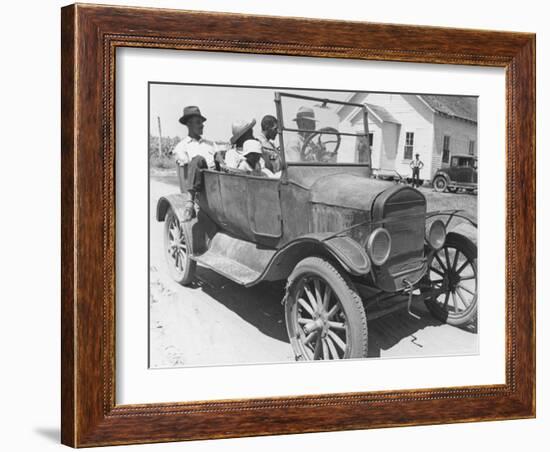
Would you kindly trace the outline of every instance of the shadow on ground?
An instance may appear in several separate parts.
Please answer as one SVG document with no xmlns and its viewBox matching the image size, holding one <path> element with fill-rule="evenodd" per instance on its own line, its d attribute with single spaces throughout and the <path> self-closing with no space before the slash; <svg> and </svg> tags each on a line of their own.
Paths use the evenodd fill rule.
<svg viewBox="0 0 550 452">
<path fill-rule="evenodd" d="M 284 308 L 281 303 L 284 293 L 284 282 L 265 282 L 250 288 L 245 288 L 208 269 L 199 266 L 197 273 L 197 282 L 195 287 L 203 291 L 264 334 L 278 340 L 289 343 L 284 316 Z M 428 327 L 437 327 L 443 324 L 431 316 L 424 306 L 423 302 L 419 299 L 413 303 L 413 311 L 419 315 L 419 320 L 412 316 L 404 308 L 380 318 L 368 322 L 369 334 L 369 358 L 381 357 L 383 351 L 389 350 L 405 338 L 409 338 L 411 343 L 423 349 L 422 343 L 415 343 L 415 334 Z M 475 333 L 473 326 L 467 326 L 465 330 Z"/>
<path fill-rule="evenodd" d="M 255 327 L 264 334 L 278 340 L 289 343 L 284 316 L 284 308 L 281 302 L 284 295 L 284 282 L 263 282 L 251 288 L 246 288 L 227 279 L 211 270 L 198 266 L 197 271 L 197 285 L 207 294 L 238 315 L 244 320 Z"/>
<path fill-rule="evenodd" d="M 368 323 L 368 334 L 369 338 L 368 353 L 369 358 L 380 357 L 383 350 L 389 350 L 405 338 L 411 337 L 411 342 L 415 343 L 414 335 L 424 328 L 432 326 L 439 326 L 443 324 L 427 313 L 417 308 L 415 311 L 419 313 L 419 320 L 413 317 L 404 308 L 400 310 L 369 322 Z M 422 345 L 416 344 L 421 349 Z"/>
</svg>

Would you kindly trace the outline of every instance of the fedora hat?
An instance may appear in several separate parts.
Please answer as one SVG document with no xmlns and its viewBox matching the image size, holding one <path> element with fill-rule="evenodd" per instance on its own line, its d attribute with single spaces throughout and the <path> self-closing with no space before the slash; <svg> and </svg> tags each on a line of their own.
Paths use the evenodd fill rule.
<svg viewBox="0 0 550 452">
<path fill-rule="evenodd" d="M 230 139 L 231 144 L 235 144 L 236 141 L 245 133 L 249 130 L 253 128 L 256 123 L 255 118 L 250 121 L 243 120 L 235 121 L 232 125 L 232 136 Z"/>
<path fill-rule="evenodd" d="M 243 149 L 242 153 L 243 157 L 253 153 L 259 154 L 262 154 L 262 147 L 260 142 L 254 139 L 251 139 L 246 141 L 243 145 Z"/>
<path fill-rule="evenodd" d="M 194 116 L 198 116 L 199 117 L 204 121 L 206 121 L 206 119 L 201 113 L 199 107 L 195 106 L 185 106 L 183 112 L 183 116 L 179 118 L 179 122 L 185 125 L 186 125 L 188 119 Z"/>
<path fill-rule="evenodd" d="M 314 121 L 319 121 L 315 118 L 315 114 L 313 109 L 309 107 L 301 106 L 298 110 L 296 114 L 296 118 L 293 119 L 293 121 L 297 121 L 299 119 L 306 119 Z"/>
</svg>

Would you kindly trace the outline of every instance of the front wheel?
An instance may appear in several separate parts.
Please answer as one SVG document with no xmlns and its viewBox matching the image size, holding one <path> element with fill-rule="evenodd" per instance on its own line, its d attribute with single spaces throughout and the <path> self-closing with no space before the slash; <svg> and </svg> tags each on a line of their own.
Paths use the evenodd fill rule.
<svg viewBox="0 0 550 452">
<path fill-rule="evenodd" d="M 447 180 L 442 176 L 438 176 L 434 179 L 433 184 L 433 188 L 438 192 L 443 192 L 447 189 L 448 185 Z"/>
<path fill-rule="evenodd" d="M 166 214 L 164 232 L 164 243 L 166 260 L 171 277 L 180 284 L 184 285 L 188 285 L 193 281 L 196 269 L 196 261 L 192 260 L 190 256 L 188 233 L 187 235 L 184 224 L 180 221 L 174 211 L 170 208 Z"/>
<path fill-rule="evenodd" d="M 297 360 L 322 360 L 362 358 L 367 357 L 367 323 L 366 314 L 360 296 L 347 275 L 324 259 L 317 257 L 310 257 L 299 262 L 289 278 L 285 298 L 285 317 L 288 334 Z"/>
<path fill-rule="evenodd" d="M 464 326 L 476 317 L 477 311 L 477 293 L 478 289 L 477 278 L 477 246 L 467 238 L 459 234 L 452 232 L 448 234 L 443 248 L 429 256 L 428 270 L 423 282 L 423 287 L 422 291 L 425 299 L 425 304 L 433 316 L 439 320 L 455 326 Z"/>
</svg>

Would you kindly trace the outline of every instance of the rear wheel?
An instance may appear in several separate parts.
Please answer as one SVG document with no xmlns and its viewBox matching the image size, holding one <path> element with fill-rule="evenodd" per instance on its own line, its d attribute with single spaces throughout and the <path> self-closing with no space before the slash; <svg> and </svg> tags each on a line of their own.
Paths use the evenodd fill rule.
<svg viewBox="0 0 550 452">
<path fill-rule="evenodd" d="M 188 285 L 193 281 L 196 269 L 196 261 L 192 260 L 190 256 L 190 251 L 188 245 L 189 241 L 187 232 L 184 224 L 180 222 L 174 211 L 170 208 L 166 214 L 164 232 L 165 257 L 171 277 L 177 282 L 183 285 Z"/>
<path fill-rule="evenodd" d="M 443 192 L 447 189 L 448 185 L 447 180 L 442 176 L 438 176 L 434 179 L 433 184 L 433 188 L 438 192 Z"/>
<path fill-rule="evenodd" d="M 477 246 L 467 238 L 459 234 L 450 232 L 447 236 L 445 244 L 442 249 L 434 253 L 428 263 L 429 267 L 424 282 L 422 291 L 425 297 L 425 304 L 433 316 L 439 320 L 455 326 L 462 326 L 474 319 L 477 313 Z"/>
<path fill-rule="evenodd" d="M 300 262 L 289 277 L 285 299 L 285 315 L 288 334 L 297 360 L 324 360 L 358 358 L 367 357 L 367 325 L 366 314 L 360 296 L 346 274 L 324 259 L 317 257 L 309 257 Z"/>
</svg>

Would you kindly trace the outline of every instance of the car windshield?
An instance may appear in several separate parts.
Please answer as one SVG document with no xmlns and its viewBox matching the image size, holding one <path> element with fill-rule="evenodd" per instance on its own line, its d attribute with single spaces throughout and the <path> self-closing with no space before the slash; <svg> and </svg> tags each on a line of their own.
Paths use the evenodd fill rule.
<svg viewBox="0 0 550 452">
<path fill-rule="evenodd" d="M 349 164 L 368 165 L 370 161 L 370 147 L 372 136 L 366 133 L 364 125 L 365 109 L 364 105 L 348 103 L 343 99 L 325 99 L 280 92 L 275 95 L 279 123 L 282 127 L 278 137 L 284 151 L 285 159 L 287 164 L 313 164 L 322 165 Z"/>
</svg>

